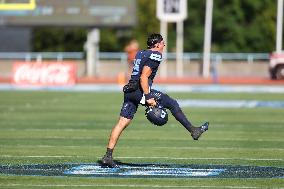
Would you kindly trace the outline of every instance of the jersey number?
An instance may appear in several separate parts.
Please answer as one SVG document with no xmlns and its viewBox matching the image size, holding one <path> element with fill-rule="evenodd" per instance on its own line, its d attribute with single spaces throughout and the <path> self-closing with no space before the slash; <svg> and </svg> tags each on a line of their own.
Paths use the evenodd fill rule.
<svg viewBox="0 0 284 189">
<path fill-rule="evenodd" d="M 139 67 L 141 60 L 142 59 L 135 59 L 134 61 L 134 65 L 132 73 L 132 75 L 138 75 L 139 73 Z"/>
</svg>

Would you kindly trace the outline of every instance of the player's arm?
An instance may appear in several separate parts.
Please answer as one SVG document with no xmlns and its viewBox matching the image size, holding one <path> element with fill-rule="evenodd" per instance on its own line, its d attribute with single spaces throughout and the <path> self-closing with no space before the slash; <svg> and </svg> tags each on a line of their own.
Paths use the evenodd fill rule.
<svg viewBox="0 0 284 189">
<path fill-rule="evenodd" d="M 151 68 L 147 66 L 144 66 L 142 70 L 142 72 L 140 78 L 140 82 L 143 92 L 145 96 L 146 101 L 149 106 L 156 106 L 156 101 L 148 95 L 150 95 L 148 80 L 148 79 L 150 76 L 152 72 Z"/>
</svg>

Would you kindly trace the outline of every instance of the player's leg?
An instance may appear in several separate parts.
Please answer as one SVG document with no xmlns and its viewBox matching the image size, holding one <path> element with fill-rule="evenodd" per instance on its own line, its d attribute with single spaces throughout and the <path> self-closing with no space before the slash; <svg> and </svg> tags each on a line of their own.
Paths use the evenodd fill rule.
<svg viewBox="0 0 284 189">
<path fill-rule="evenodd" d="M 121 134 L 126 127 L 130 124 L 131 121 L 132 120 L 121 116 L 120 117 L 117 123 L 112 130 L 111 134 L 110 135 L 106 153 L 102 159 L 102 163 L 108 166 L 114 168 L 119 166 L 113 161 L 113 159 L 112 154 L 114 149 Z"/>
<path fill-rule="evenodd" d="M 102 159 L 102 163 L 108 166 L 109 167 L 118 167 L 118 166 L 113 160 L 112 154 L 115 147 L 121 134 L 125 128 L 129 125 L 134 116 L 135 112 L 136 113 L 138 105 L 131 102 L 124 102 L 121 109 L 120 116 L 120 117 L 117 123 L 112 130 L 111 134 L 110 135 L 106 153 Z"/>
<path fill-rule="evenodd" d="M 111 134 L 110 135 L 108 144 L 107 148 L 112 149 L 114 149 L 120 136 L 122 132 L 130 123 L 132 119 L 130 119 L 120 116 L 120 117 L 117 123 L 112 130 Z"/>
<path fill-rule="evenodd" d="M 209 123 L 207 122 L 206 122 L 200 127 L 194 127 L 184 114 L 181 109 L 177 101 L 174 99 L 168 96 L 168 95 L 156 90 L 151 90 L 151 93 L 158 102 L 159 103 L 164 107 L 170 110 L 172 114 L 178 122 L 179 121 L 190 133 L 194 140 L 198 140 L 202 133 L 208 130 Z"/>
</svg>

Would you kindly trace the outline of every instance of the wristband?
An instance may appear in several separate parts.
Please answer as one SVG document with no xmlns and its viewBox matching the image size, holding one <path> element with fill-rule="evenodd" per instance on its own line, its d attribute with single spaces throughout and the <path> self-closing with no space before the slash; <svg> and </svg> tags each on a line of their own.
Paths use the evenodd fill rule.
<svg viewBox="0 0 284 189">
<path fill-rule="evenodd" d="M 151 94 L 149 92 L 148 94 L 144 94 L 145 98 L 146 101 L 152 98 Z"/>
</svg>

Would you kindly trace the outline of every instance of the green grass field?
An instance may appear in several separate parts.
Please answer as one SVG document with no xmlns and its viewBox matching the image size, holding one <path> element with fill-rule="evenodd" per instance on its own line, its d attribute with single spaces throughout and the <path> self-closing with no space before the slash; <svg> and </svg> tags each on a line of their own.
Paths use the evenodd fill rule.
<svg viewBox="0 0 284 189">
<path fill-rule="evenodd" d="M 0 165 L 29 164 L 89 163 L 96 163 L 105 153 L 108 137 L 113 126 L 117 121 L 122 101 L 122 93 L 68 92 L 32 92 L 0 91 Z M 199 141 L 193 141 L 187 131 L 170 115 L 168 125 L 161 127 L 156 127 L 150 124 L 144 116 L 144 108 L 141 106 L 133 122 L 125 131 L 121 137 L 114 154 L 115 159 L 128 163 L 165 163 L 188 164 L 244 165 L 284 167 L 284 109 L 262 108 L 241 109 L 219 108 L 183 108 L 184 112 L 195 125 L 199 125 L 208 120 L 210 124 L 209 131 L 204 134 Z M 102 178 L 35 176 L 24 176 L 0 175 L 0 188 L 166 188 L 280 188 L 284 188 L 284 178 L 272 178 L 243 179 L 237 178 L 222 179 L 216 178 Z M 284 101 L 284 94 L 249 94 L 241 93 L 227 94 L 193 93 L 172 93 L 171 96 L 178 99 L 234 99 Z"/>
</svg>

